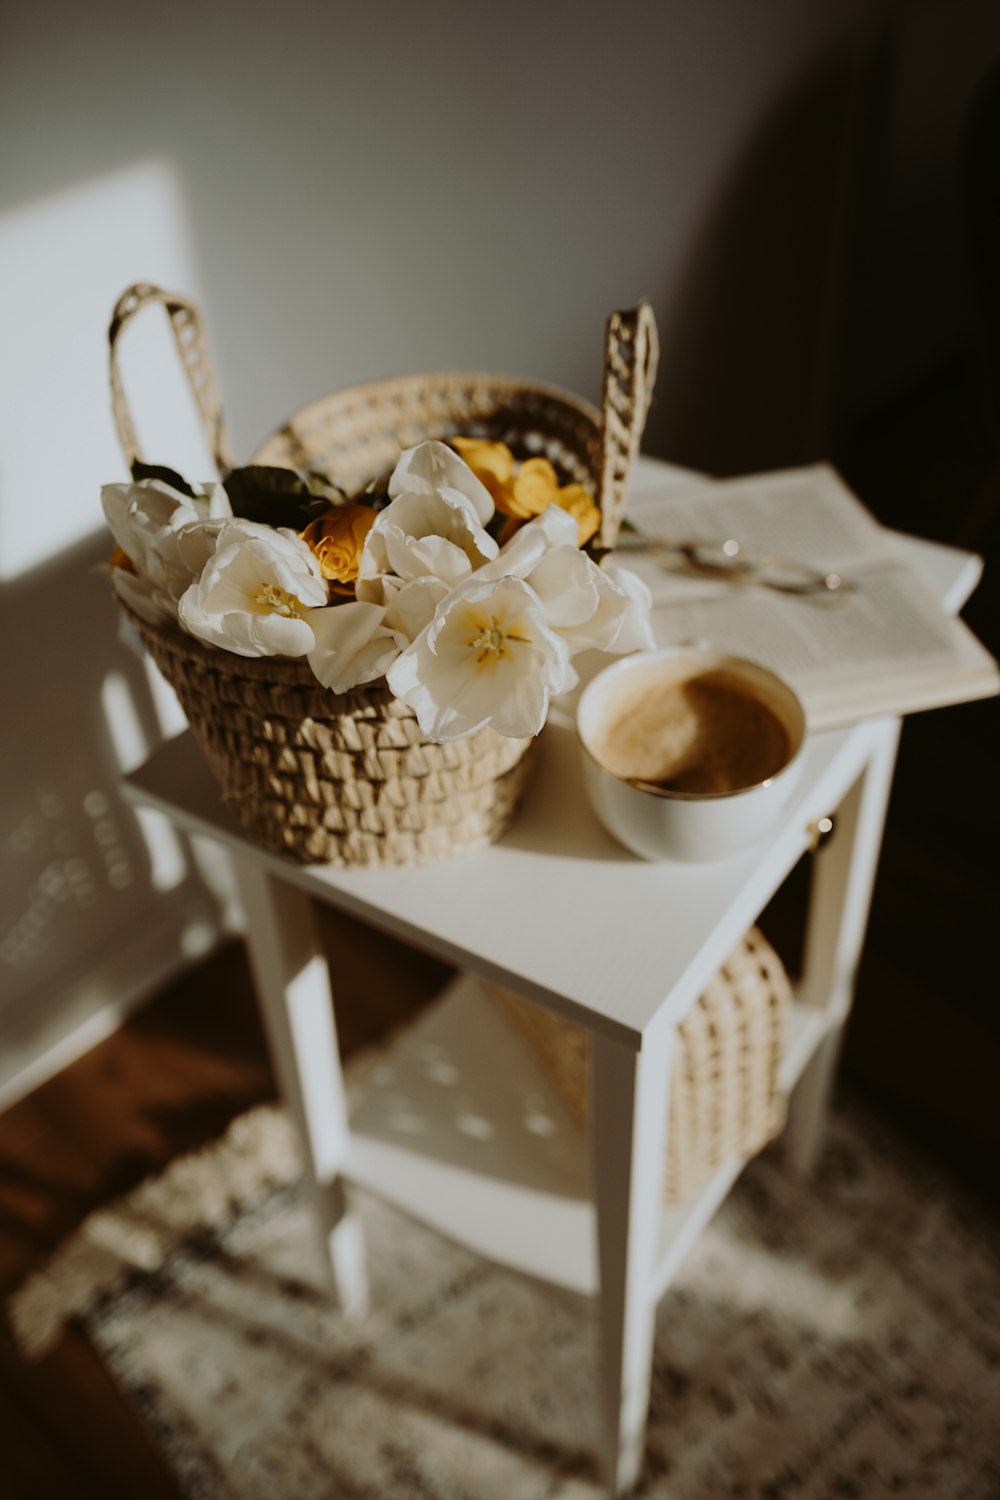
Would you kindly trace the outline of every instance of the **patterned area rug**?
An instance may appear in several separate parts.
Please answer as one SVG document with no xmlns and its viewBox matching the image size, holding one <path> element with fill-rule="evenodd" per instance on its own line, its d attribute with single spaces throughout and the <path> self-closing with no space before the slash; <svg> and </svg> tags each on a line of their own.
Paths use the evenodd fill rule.
<svg viewBox="0 0 1000 1500">
<path fill-rule="evenodd" d="M 292 1137 L 281 1112 L 262 1108 L 238 1121 L 226 1140 L 93 1218 L 11 1305 L 24 1344 L 40 1350 L 75 1311 L 191 1500 L 595 1500 L 592 1330 L 585 1310 L 481 1263 L 370 1199 L 362 1200 L 376 1311 L 360 1327 L 341 1320 L 322 1295 Z M 638 1495 L 655 1500 L 821 1500 L 891 1496 L 912 1500 L 994 1500 L 1000 1493 L 1000 1283 L 997 1228 L 869 1118 L 844 1108 L 834 1115 L 820 1169 L 808 1184 L 793 1179 L 774 1150 L 750 1165 L 660 1306 L 645 1464 Z"/>
</svg>

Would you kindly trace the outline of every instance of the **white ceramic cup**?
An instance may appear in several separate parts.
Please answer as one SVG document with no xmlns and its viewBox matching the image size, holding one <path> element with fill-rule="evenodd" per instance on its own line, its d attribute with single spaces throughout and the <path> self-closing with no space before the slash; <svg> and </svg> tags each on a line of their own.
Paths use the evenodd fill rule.
<svg viewBox="0 0 1000 1500">
<path fill-rule="evenodd" d="M 595 812 L 608 831 L 629 850 L 650 860 L 712 861 L 724 858 L 757 841 L 775 824 L 791 797 L 801 770 L 806 718 L 800 700 L 784 681 L 758 664 L 738 657 L 699 649 L 667 648 L 626 657 L 597 674 L 580 696 L 577 719 L 586 787 Z M 607 731 L 641 698 L 661 686 L 720 672 L 776 715 L 788 737 L 787 757 L 773 773 L 752 785 L 721 793 L 668 790 L 641 780 L 643 773 L 626 775 L 608 769 L 604 758 L 614 760 L 607 743 Z"/>
</svg>

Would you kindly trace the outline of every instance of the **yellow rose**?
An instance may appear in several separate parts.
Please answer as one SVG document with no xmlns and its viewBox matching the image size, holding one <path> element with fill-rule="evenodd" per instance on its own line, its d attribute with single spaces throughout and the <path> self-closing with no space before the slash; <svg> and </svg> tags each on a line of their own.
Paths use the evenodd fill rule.
<svg viewBox="0 0 1000 1500">
<path fill-rule="evenodd" d="M 474 474 L 489 492 L 496 503 L 497 496 L 513 477 L 514 469 L 514 456 L 506 444 L 478 438 L 457 436 L 448 439 L 449 444 L 472 470 Z"/>
<path fill-rule="evenodd" d="M 550 461 L 542 457 L 534 457 L 523 462 L 512 480 L 505 484 L 495 499 L 498 510 L 507 515 L 522 519 L 529 519 L 541 514 L 550 503 L 558 503 L 558 476 Z"/>
<path fill-rule="evenodd" d="M 375 520 L 376 512 L 371 507 L 355 503 L 348 503 L 332 509 L 308 525 L 301 534 L 319 563 L 323 577 L 331 583 L 338 592 L 353 592 L 353 585 L 358 575 L 361 553 L 367 536 Z"/>
<path fill-rule="evenodd" d="M 577 520 L 579 528 L 579 546 L 583 547 L 597 532 L 601 523 L 601 512 L 591 495 L 582 485 L 574 483 L 561 488 L 555 498 L 557 504 L 568 512 Z"/>
</svg>

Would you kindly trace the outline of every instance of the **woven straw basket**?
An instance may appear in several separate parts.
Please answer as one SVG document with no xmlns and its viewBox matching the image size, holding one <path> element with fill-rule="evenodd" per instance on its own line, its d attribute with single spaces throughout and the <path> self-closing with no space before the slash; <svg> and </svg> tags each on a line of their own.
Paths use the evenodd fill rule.
<svg viewBox="0 0 1000 1500">
<path fill-rule="evenodd" d="M 498 838 L 512 815 L 527 778 L 534 741 L 504 739 L 489 729 L 444 745 L 426 740 L 411 709 L 394 698 L 383 680 L 338 696 L 321 687 L 305 663 L 281 658 L 246 658 L 207 646 L 180 631 L 130 617 L 148 652 L 174 688 L 229 806 L 247 835 L 261 846 L 305 861 L 368 866 L 421 864 L 475 849 Z M 468 432 L 505 440 L 520 457 L 538 453 L 550 457 L 566 481 L 585 483 L 602 505 L 601 546 L 613 547 L 624 509 L 628 477 L 641 437 L 655 374 L 657 342 L 651 310 L 644 307 L 613 315 L 607 326 L 602 409 L 553 387 L 486 374 L 418 374 L 337 391 L 300 411 L 256 451 L 254 463 L 321 470 L 349 494 L 393 465 L 402 450 L 426 439 Z M 211 450 L 223 476 L 233 465 L 201 318 L 189 299 L 138 283 L 119 299 L 110 326 L 112 406 L 119 438 L 128 464 L 142 457 L 121 377 L 118 342 L 130 321 L 147 305 L 165 308 Z"/>
<path fill-rule="evenodd" d="M 785 1120 L 785 1101 L 778 1089 L 778 1072 L 784 1049 L 791 990 L 783 964 L 758 929 L 750 929 L 678 1028 L 669 1091 L 664 1202 L 679 1202 L 726 1161 L 751 1156 L 777 1134 Z M 495 985 L 488 985 L 490 995 L 542 1063 L 578 1123 L 584 1125 L 588 1116 L 589 1042 L 587 1030 Z"/>
</svg>

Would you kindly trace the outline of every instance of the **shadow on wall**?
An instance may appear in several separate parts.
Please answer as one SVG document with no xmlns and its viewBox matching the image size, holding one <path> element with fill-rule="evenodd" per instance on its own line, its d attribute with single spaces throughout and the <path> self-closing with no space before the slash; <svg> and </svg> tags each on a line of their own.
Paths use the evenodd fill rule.
<svg viewBox="0 0 1000 1500">
<path fill-rule="evenodd" d="M 118 774 L 143 759 L 163 735 L 163 706 L 144 664 L 116 639 L 116 611 L 102 566 L 109 547 L 103 536 L 70 549 L 43 566 L 0 586 L 0 639 L 20 644 L 4 661 L 7 703 L 32 707 L 8 721 L 0 750 L 0 782 L 4 790 L 4 856 L 0 881 L 0 968 L 1 1102 L 27 1069 L 26 1084 L 52 1049 L 79 1050 L 68 1039 L 82 1028 L 85 1042 L 97 1039 L 141 993 L 161 979 L 181 957 L 202 952 L 215 936 L 217 907 L 189 844 L 154 814 L 138 820 L 117 791 Z"/>
<path fill-rule="evenodd" d="M 852 228 L 863 148 L 863 124 L 869 97 L 869 47 L 860 43 L 795 81 L 765 117 L 727 179 L 719 183 L 712 207 L 683 272 L 644 445 L 651 451 L 718 475 L 755 471 L 828 457 L 831 448 L 840 353 L 840 329 L 847 301 Z"/>
<path fill-rule="evenodd" d="M 117 777 L 184 722 L 165 687 L 116 642 L 116 616 L 107 580 L 97 571 L 109 555 L 100 504 L 100 484 L 127 477 L 110 417 L 106 330 L 114 300 L 140 266 L 149 275 L 197 286 L 186 206 L 177 174 L 160 158 L 151 158 L 12 208 L 0 217 L 0 274 L 17 293 L 7 310 L 0 374 L 0 617 L 4 643 L 4 733 L 0 750 L 0 910 L 0 1101 L 9 1097 L 16 1076 L 27 1087 L 106 1030 L 134 1000 L 211 937 L 219 917 L 187 850 L 156 818 L 137 819 L 117 792 Z M 166 330 L 151 324 L 128 349 L 128 379 L 141 398 L 141 431 L 157 452 L 169 441 L 195 474 L 203 472 L 200 440 Z"/>
</svg>

